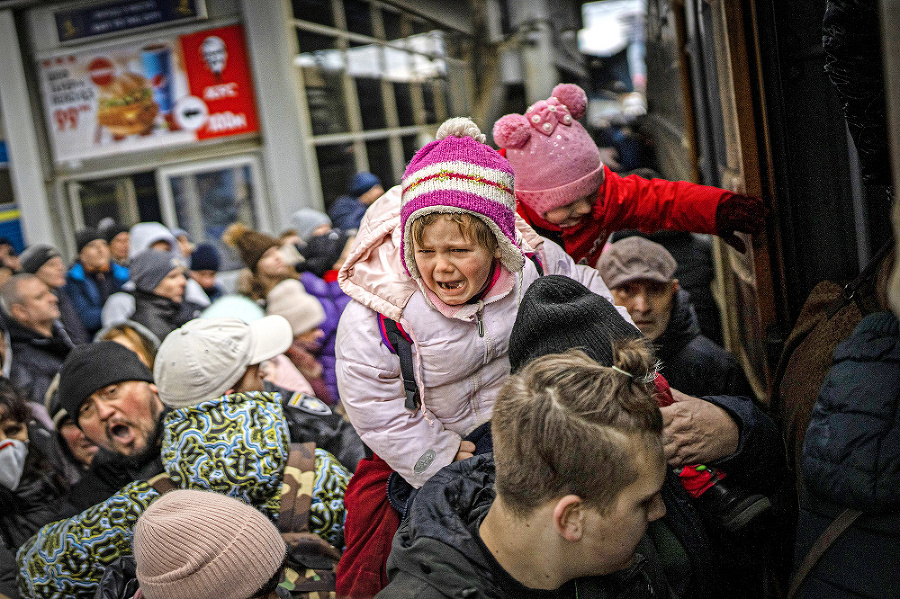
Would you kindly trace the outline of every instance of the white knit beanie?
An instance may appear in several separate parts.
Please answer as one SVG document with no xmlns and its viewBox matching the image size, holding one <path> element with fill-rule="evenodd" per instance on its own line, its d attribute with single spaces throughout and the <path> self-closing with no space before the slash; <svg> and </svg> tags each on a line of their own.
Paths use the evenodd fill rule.
<svg viewBox="0 0 900 599">
<path fill-rule="evenodd" d="M 178 490 L 167 493 L 153 503 L 138 520 L 134 530 L 133 548 L 140 588 L 147 599 L 246 599 L 264 586 L 281 566 L 286 552 L 285 544 L 276 528 L 264 514 L 236 499 L 212 492 L 192 490 Z"/>
<path fill-rule="evenodd" d="M 266 298 L 266 310 L 268 315 L 278 315 L 284 317 L 291 325 L 294 336 L 302 334 L 317 328 L 325 321 L 325 312 L 320 302 L 314 297 L 306 292 L 302 284 L 295 279 L 287 279 L 276 285 L 269 293 Z"/>
</svg>

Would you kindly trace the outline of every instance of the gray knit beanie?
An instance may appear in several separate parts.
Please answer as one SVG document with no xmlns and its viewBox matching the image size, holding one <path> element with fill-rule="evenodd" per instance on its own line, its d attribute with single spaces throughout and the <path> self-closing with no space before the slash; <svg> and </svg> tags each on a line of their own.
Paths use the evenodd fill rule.
<svg viewBox="0 0 900 599">
<path fill-rule="evenodd" d="M 184 268 L 185 264 L 176 252 L 166 252 L 147 249 L 138 254 L 129 265 L 130 276 L 137 289 L 143 291 L 151 293 L 168 274 L 175 268 Z"/>
<path fill-rule="evenodd" d="M 642 337 L 642 333 L 625 319 L 607 299 L 591 291 L 579 282 L 561 275 L 546 275 L 534 282 L 524 294 L 509 340 L 509 358 L 512 372 L 516 372 L 531 360 L 547 354 L 562 353 L 573 348 L 580 348 L 600 364 L 608 367 L 613 365 L 613 344 L 618 341 Z"/>
<path fill-rule="evenodd" d="M 155 501 L 139 518 L 134 530 L 133 549 L 140 588 L 147 599 L 246 599 L 262 588 L 282 565 L 287 548 L 276 527 L 260 512 L 236 499 L 221 494 L 195 490 L 177 490 L 167 493 Z"/>
</svg>

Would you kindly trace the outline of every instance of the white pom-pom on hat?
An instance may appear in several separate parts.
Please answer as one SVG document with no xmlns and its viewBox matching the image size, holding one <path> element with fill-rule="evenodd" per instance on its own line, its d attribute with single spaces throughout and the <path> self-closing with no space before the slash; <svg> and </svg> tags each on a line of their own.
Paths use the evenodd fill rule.
<svg viewBox="0 0 900 599">
<path fill-rule="evenodd" d="M 528 120 L 525 116 L 518 114 L 507 114 L 496 122 L 493 129 L 493 135 L 495 143 L 500 147 L 505 148 L 519 148 L 525 145 L 531 135 L 532 129 Z"/>
<path fill-rule="evenodd" d="M 487 139 L 478 126 L 470 119 L 466 117 L 455 117 L 447 120 L 439 127 L 435 139 L 440 140 L 450 136 L 461 137 L 470 137 L 481 143 L 486 143 Z"/>
</svg>

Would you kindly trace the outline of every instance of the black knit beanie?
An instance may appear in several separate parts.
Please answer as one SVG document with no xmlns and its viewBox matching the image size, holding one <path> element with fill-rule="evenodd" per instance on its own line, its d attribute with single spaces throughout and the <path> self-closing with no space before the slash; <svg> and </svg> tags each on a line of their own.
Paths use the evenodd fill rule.
<svg viewBox="0 0 900 599">
<path fill-rule="evenodd" d="M 63 364 L 61 371 L 58 391 L 60 405 L 77 422 L 77 415 L 82 404 L 90 396 L 98 390 L 110 385 L 126 381 L 144 381 L 150 383 L 154 382 L 152 373 L 139 359 L 136 353 L 118 343 L 110 341 L 103 341 L 94 343 L 80 345 L 71 350 Z"/>
<path fill-rule="evenodd" d="M 104 239 L 104 238 L 96 229 L 90 228 L 80 229 L 75 235 L 76 248 L 79 253 L 87 244 L 95 240 Z"/>
<path fill-rule="evenodd" d="M 608 367 L 613 365 L 613 342 L 642 337 L 641 332 L 625 320 L 607 299 L 594 293 L 577 281 L 561 275 L 548 275 L 540 278 L 531 285 L 523 297 L 509 340 L 509 356 L 512 373 L 516 372 L 530 361 L 544 355 L 563 352 L 575 348 L 581 349 L 600 364 Z"/>
</svg>

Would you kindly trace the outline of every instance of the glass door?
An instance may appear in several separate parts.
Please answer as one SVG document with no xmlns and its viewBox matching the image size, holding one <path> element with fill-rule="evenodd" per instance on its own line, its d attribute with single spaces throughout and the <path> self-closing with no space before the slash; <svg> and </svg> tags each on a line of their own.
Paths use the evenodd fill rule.
<svg viewBox="0 0 900 599">
<path fill-rule="evenodd" d="M 73 180 L 67 183 L 70 208 L 76 231 L 85 227 L 96 227 L 103 218 L 110 218 L 128 227 L 143 220 L 159 220 L 160 216 L 158 197 L 152 171 L 142 172 L 97 178 Z"/>
<path fill-rule="evenodd" d="M 236 254 L 222 243 L 221 236 L 225 229 L 234 222 L 241 222 L 253 229 L 264 228 L 268 221 L 268 214 L 263 208 L 261 193 L 261 171 L 258 157 L 254 155 L 245 155 L 224 159 L 200 162 L 158 169 L 156 175 L 161 195 L 163 222 L 171 228 L 176 227 L 186 230 L 194 243 L 211 243 L 219 249 L 223 259 L 221 270 L 239 269 L 242 265 Z"/>
</svg>

